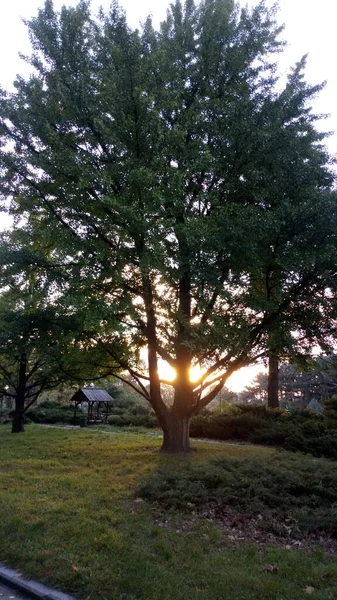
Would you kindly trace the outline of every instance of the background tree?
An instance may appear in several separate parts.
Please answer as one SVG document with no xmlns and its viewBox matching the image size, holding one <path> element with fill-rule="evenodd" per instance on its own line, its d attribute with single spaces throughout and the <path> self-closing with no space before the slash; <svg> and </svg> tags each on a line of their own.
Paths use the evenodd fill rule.
<svg viewBox="0 0 337 600">
<path fill-rule="evenodd" d="M 57 343 L 57 334 L 61 334 L 57 313 L 49 308 L 41 308 L 33 297 L 31 293 L 25 293 L 23 289 L 16 289 L 11 288 L 0 295 L 0 372 L 2 376 L 0 393 L 12 398 L 14 402 L 14 409 L 12 429 L 13 433 L 24 432 L 24 413 L 38 398 L 43 392 L 56 386 L 67 378 L 57 368 L 57 364 L 53 357 Z"/>
<path fill-rule="evenodd" d="M 303 80 L 304 60 L 291 73 L 284 89 L 277 91 L 273 54 L 283 48 L 274 14 L 261 3 L 250 12 L 247 8 L 241 10 L 230 0 L 205 0 L 196 6 L 190 0 L 172 5 L 159 31 L 155 31 L 149 18 L 140 32 L 129 30 L 124 15 L 115 4 L 97 20 L 91 19 L 87 1 L 56 14 L 50 0 L 28 24 L 34 54 L 28 60 L 35 72 L 27 81 L 18 77 L 14 94 L 0 93 L 2 149 L 1 167 L 3 199 L 12 198 L 11 213 L 25 219 L 25 234 L 44 245 L 49 277 L 55 265 L 55 281 L 77 306 L 94 304 L 102 313 L 102 321 L 117 324 L 118 352 L 109 351 L 114 360 L 133 377 L 134 387 L 152 404 L 164 433 L 163 449 L 170 451 L 188 450 L 189 419 L 217 396 L 230 374 L 267 353 L 267 340 L 272 330 L 283 331 L 287 348 L 301 345 L 291 332 L 304 325 L 309 295 L 316 298 L 334 277 L 336 216 L 335 199 L 331 191 L 333 179 L 309 103 L 320 88 L 308 86 Z M 160 362 L 165 361 L 175 370 L 173 405 L 168 407 L 161 394 Z M 140 348 L 147 348 L 147 369 L 138 360 Z M 189 371 L 198 365 L 201 377 L 192 382 Z"/>
<path fill-rule="evenodd" d="M 279 390 L 282 406 L 297 406 L 305 408 L 314 400 L 324 404 L 326 400 L 330 398 L 337 393 L 336 355 L 320 356 L 311 359 L 304 364 L 298 363 L 291 364 L 283 362 L 280 363 L 279 374 Z M 252 383 L 246 387 L 242 394 L 243 400 L 255 400 L 267 403 L 268 374 L 264 372 L 260 372 L 256 377 Z"/>
<path fill-rule="evenodd" d="M 77 385 L 99 379 L 119 369 L 105 349 L 102 353 L 103 340 L 110 349 L 111 339 L 106 328 L 92 307 L 84 311 L 78 306 L 74 307 L 66 297 L 59 297 L 38 262 L 42 259 L 34 249 L 34 264 L 28 248 L 21 248 L 14 233 L 10 239 L 4 233 L 0 253 L 2 268 L 0 282 L 2 289 L 0 295 L 0 394 L 13 399 L 14 407 L 12 430 L 14 434 L 24 431 L 24 416 L 27 410 L 47 391 L 58 388 L 64 383 Z"/>
</svg>

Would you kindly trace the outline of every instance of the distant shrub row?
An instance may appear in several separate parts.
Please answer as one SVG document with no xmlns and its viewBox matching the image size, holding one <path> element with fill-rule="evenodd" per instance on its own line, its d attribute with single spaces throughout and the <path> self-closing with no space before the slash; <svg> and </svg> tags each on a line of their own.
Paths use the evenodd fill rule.
<svg viewBox="0 0 337 600">
<path fill-rule="evenodd" d="M 154 412 L 148 406 L 136 403 L 120 407 L 113 407 L 113 414 L 108 417 L 108 424 L 114 426 L 126 427 L 131 426 L 139 426 L 151 428 L 158 426 L 158 422 Z"/>
<path fill-rule="evenodd" d="M 223 440 L 235 440 L 258 444 L 279 446 L 291 451 L 299 451 L 311 454 L 318 457 L 323 456 L 328 458 L 337 459 L 337 412 L 335 419 L 333 409 L 328 409 L 325 416 L 308 410 L 296 411 L 270 410 L 263 406 L 251 405 L 237 405 L 223 413 L 211 413 L 195 416 L 191 422 L 190 433 L 191 437 L 202 437 Z"/>
<path fill-rule="evenodd" d="M 31 422 L 43 424 L 53 424 L 57 423 L 68 424 L 74 424 L 74 406 L 71 404 L 61 404 L 55 400 L 45 400 L 30 409 L 26 413 L 26 419 Z"/>
<path fill-rule="evenodd" d="M 108 424 L 112 426 L 128 427 L 129 426 L 139 426 L 151 428 L 156 427 L 158 424 L 155 414 L 149 407 L 132 402 L 127 403 L 118 402 L 110 407 L 111 413 L 108 419 Z M 45 400 L 30 409 L 26 412 L 26 421 L 42 424 L 53 424 L 57 423 L 64 424 L 74 424 L 74 406 L 71 404 L 62 404 L 53 400 Z M 77 411 L 76 424 L 79 424 L 81 412 Z M 6 413 L 6 420 L 10 419 L 9 410 Z"/>
</svg>

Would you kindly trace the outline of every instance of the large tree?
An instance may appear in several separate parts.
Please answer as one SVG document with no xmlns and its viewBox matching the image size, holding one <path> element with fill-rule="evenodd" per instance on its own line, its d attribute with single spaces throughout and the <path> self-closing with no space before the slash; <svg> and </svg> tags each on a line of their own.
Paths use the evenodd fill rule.
<svg viewBox="0 0 337 600">
<path fill-rule="evenodd" d="M 309 295 L 316 299 L 334 278 L 336 211 L 328 160 L 309 105 L 321 86 L 309 87 L 303 80 L 304 60 L 293 69 L 284 88 L 277 80 L 274 54 L 282 49 L 274 13 L 261 3 L 251 11 L 239 8 L 230 0 L 204 0 L 195 6 L 192 0 L 172 5 L 158 32 L 148 18 L 141 30 L 131 31 L 117 4 L 94 20 L 85 1 L 56 13 L 49 1 L 28 24 L 34 54 L 26 59 L 35 70 L 29 79 L 17 78 L 15 93 L 1 92 L 0 104 L 3 147 L 1 162 L 2 195 L 18 219 L 23 218 L 25 233 L 45 248 L 46 273 L 57 272 L 56 281 L 75 305 L 94 303 L 102 321 L 115 323 L 120 352 L 108 348 L 115 361 L 132 375 L 132 385 L 152 404 L 164 433 L 163 450 L 182 451 L 189 449 L 188 429 L 190 417 L 212 401 L 233 371 L 267 354 L 271 332 L 283 332 L 286 347 L 300 343 L 292 333 L 297 328 L 305 330 Z M 166 362 L 175 370 L 173 406 L 167 406 L 162 397 L 160 364 Z M 140 348 L 146 348 L 147 366 L 143 368 L 137 357 Z M 200 376 L 192 382 L 189 374 L 194 366 L 200 366 Z M 318 307 L 313 319 L 328 313 Z"/>
</svg>

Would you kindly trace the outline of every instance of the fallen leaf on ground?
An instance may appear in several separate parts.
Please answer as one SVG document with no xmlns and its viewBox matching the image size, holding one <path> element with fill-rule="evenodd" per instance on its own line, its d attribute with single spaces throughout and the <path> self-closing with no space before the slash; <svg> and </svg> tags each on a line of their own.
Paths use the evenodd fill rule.
<svg viewBox="0 0 337 600">
<path fill-rule="evenodd" d="M 304 592 L 308 594 L 312 594 L 315 590 L 315 588 L 311 586 L 307 586 L 304 588 Z"/>
<path fill-rule="evenodd" d="M 272 572 L 277 572 L 279 571 L 279 567 L 276 565 L 274 564 L 264 565 L 263 570 L 265 572 L 269 572 L 274 573 Z"/>
</svg>

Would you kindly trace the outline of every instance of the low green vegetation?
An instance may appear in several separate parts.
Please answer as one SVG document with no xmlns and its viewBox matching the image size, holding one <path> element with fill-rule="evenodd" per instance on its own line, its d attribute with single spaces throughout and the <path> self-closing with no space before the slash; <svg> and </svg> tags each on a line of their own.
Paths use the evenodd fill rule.
<svg viewBox="0 0 337 600">
<path fill-rule="evenodd" d="M 158 426 L 158 421 L 153 410 L 147 401 L 125 384 L 122 385 L 110 384 L 108 390 L 114 400 L 110 408 L 111 415 L 108 418 L 108 424 L 112 426 L 123 427 L 133 426 L 151 428 Z"/>
<path fill-rule="evenodd" d="M 328 458 L 337 459 L 337 401 L 333 397 L 327 404 L 326 411 L 322 414 L 309 410 L 290 411 L 278 409 L 268 409 L 264 406 L 243 404 L 230 406 L 223 412 L 210 412 L 196 416 L 192 419 L 190 433 L 194 437 L 202 437 L 221 440 L 238 440 L 252 443 L 282 447 L 287 450 L 308 453 L 318 457 L 322 456 Z"/>
<path fill-rule="evenodd" d="M 26 412 L 26 419 L 35 423 L 48 424 L 62 423 L 65 424 L 74 424 L 74 405 L 67 403 L 61 403 L 56 400 L 44 400 Z M 77 424 L 79 424 L 79 413 L 77 416 Z"/>
<path fill-rule="evenodd" d="M 330 600 L 336 597 L 337 563 L 327 551 L 330 543 L 325 531 L 336 532 L 331 524 L 336 504 L 337 474 L 335 462 L 253 446 L 193 442 L 194 450 L 186 458 L 159 453 L 160 439 L 150 435 L 98 431 L 94 429 L 80 430 L 54 429 L 28 425 L 25 436 L 13 436 L 7 424 L 0 428 L 1 461 L 0 466 L 0 537 L 1 561 L 25 574 L 70 592 L 80 598 L 120 600 L 304 600 L 312 592 L 315 599 Z M 234 532 L 233 515 L 238 519 L 260 518 L 268 523 L 267 512 L 272 511 L 274 521 L 289 519 L 297 530 L 285 538 L 283 533 L 270 538 L 261 533 L 260 539 L 238 538 Z M 295 522 L 302 505 L 307 513 L 307 523 L 303 518 L 298 529 Z M 302 532 L 321 530 L 323 548 L 318 537 L 308 537 Z M 226 518 L 226 506 L 231 512 L 231 525 Z M 303 550 L 293 550 L 297 543 Z"/>
<path fill-rule="evenodd" d="M 141 484 L 138 491 L 140 496 L 167 508 L 176 508 L 187 511 L 211 508 L 219 516 L 230 507 L 245 515 L 246 520 L 257 515 L 263 523 L 263 530 L 285 534 L 288 528 L 297 536 L 302 533 L 327 533 L 337 538 L 337 483 L 336 464 L 332 464 L 325 460 L 294 456 L 287 453 L 274 453 L 269 455 L 229 457 L 224 454 L 209 461 L 206 469 L 203 463 L 189 463 L 173 470 L 164 468 L 151 475 L 147 481 Z"/>
</svg>

